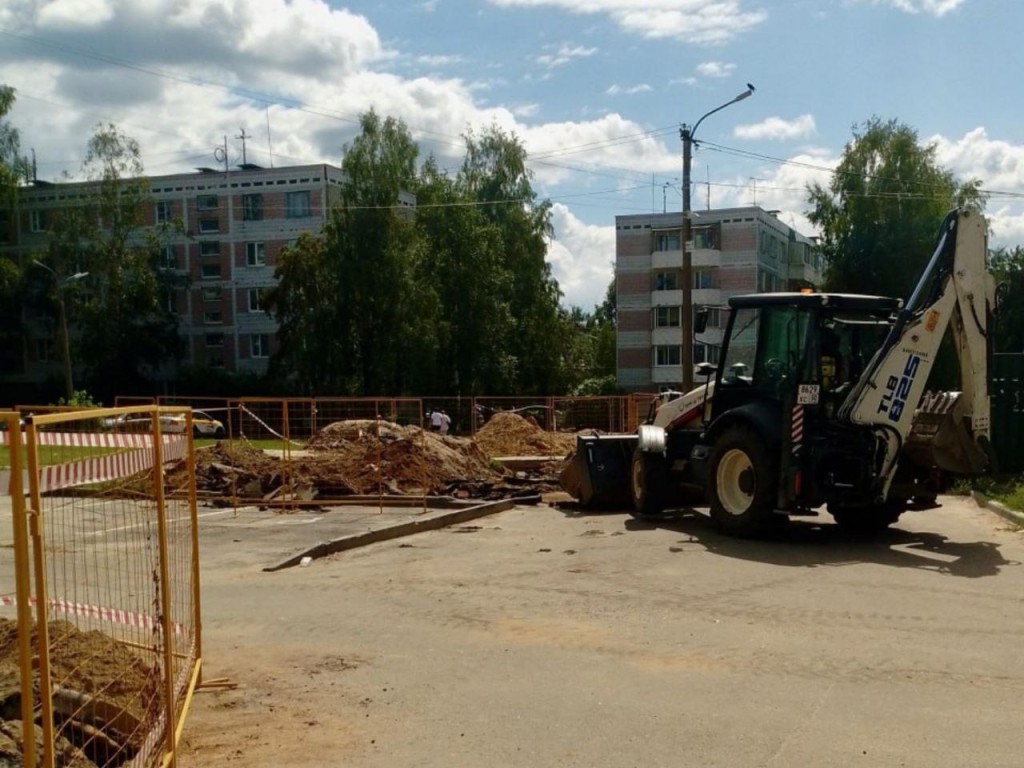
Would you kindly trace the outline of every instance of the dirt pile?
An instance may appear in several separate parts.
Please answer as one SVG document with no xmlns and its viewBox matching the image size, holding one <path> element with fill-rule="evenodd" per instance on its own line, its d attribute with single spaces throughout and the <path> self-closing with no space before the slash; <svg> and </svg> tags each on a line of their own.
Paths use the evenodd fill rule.
<svg viewBox="0 0 1024 768">
<path fill-rule="evenodd" d="M 57 747 L 62 764 L 79 767 L 100 764 L 117 765 L 131 758 L 142 744 L 157 713 L 160 681 L 160 671 L 120 643 L 100 631 L 82 631 L 66 620 L 49 623 L 51 674 L 55 684 L 53 701 L 55 715 L 62 724 Z M 16 621 L 0 618 L 0 716 L 9 720 L 0 719 L 0 754 L 9 759 L 12 747 L 17 746 L 20 754 L 21 722 L 16 719 L 20 710 L 20 687 L 18 683 L 18 635 Z M 31 643 L 37 645 L 36 634 L 33 628 Z M 37 693 L 34 705 L 37 712 L 40 705 Z M 37 739 L 42 734 L 37 727 Z"/>
<path fill-rule="evenodd" d="M 552 433 L 542 430 L 532 418 L 526 418 L 510 412 L 498 412 L 476 433 L 474 440 L 483 452 L 491 457 L 504 456 L 565 456 L 575 448 L 576 440 L 575 434 L 565 433 Z"/>
<path fill-rule="evenodd" d="M 302 461 L 321 470 L 332 469 L 343 475 L 355 489 L 355 493 L 443 493 L 453 485 L 468 482 L 498 483 L 504 473 L 492 467 L 488 459 L 471 440 L 426 432 L 414 426 L 401 426 L 389 422 L 369 420 L 353 420 L 330 424 L 308 443 L 307 449 L 318 454 Z"/>
</svg>

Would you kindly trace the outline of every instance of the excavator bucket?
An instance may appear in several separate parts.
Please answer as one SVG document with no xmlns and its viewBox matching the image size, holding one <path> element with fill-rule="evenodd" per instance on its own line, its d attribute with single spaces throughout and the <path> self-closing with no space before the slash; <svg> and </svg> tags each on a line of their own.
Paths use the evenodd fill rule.
<svg viewBox="0 0 1024 768">
<path fill-rule="evenodd" d="M 935 467 L 959 475 L 979 474 L 985 471 L 989 462 L 985 452 L 974 439 L 967 425 L 961 394 L 957 392 L 925 393 L 912 423 L 911 430 L 904 444 L 903 454 L 913 462 L 924 467 Z"/>
<path fill-rule="evenodd" d="M 560 475 L 560 487 L 579 501 L 582 506 L 590 508 L 608 508 L 629 506 L 631 502 L 629 476 L 633 452 L 637 444 L 637 435 L 578 435 L 576 453 Z"/>
</svg>

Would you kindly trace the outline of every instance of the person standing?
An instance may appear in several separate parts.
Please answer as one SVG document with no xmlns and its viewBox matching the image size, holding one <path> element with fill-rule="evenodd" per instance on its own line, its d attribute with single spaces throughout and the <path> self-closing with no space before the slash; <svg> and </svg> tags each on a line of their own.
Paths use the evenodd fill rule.
<svg viewBox="0 0 1024 768">
<path fill-rule="evenodd" d="M 441 435 L 446 435 L 450 429 L 451 423 L 451 419 L 443 408 L 440 412 L 441 418 L 441 422 L 439 427 L 439 431 Z"/>
<path fill-rule="evenodd" d="M 443 410 L 434 409 L 430 415 L 430 427 L 431 431 L 440 432 L 443 424 Z"/>
</svg>

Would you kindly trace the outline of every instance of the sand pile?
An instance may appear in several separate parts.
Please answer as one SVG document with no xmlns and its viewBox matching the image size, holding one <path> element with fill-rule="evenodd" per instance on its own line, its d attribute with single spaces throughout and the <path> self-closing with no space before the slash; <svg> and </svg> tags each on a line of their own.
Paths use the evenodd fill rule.
<svg viewBox="0 0 1024 768">
<path fill-rule="evenodd" d="M 562 433 L 552 433 L 542 430 L 532 418 L 526 418 L 510 412 L 498 412 L 476 433 L 474 440 L 483 452 L 491 457 L 504 456 L 564 456 L 574 450 L 576 443 L 576 434 Z"/>
</svg>

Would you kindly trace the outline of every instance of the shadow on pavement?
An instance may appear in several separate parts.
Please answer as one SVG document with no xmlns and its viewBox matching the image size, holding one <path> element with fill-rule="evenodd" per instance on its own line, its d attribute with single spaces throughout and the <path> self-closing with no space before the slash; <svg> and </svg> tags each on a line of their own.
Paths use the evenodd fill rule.
<svg viewBox="0 0 1024 768">
<path fill-rule="evenodd" d="M 836 526 L 825 513 L 819 518 L 798 518 L 790 520 L 771 536 L 758 539 L 744 539 L 727 536 L 719 532 L 705 511 L 687 508 L 666 512 L 662 518 L 647 520 L 628 518 L 625 523 L 626 531 L 667 530 L 689 536 L 679 544 L 698 544 L 709 552 L 728 557 L 792 567 L 841 566 L 856 563 L 875 563 L 888 566 L 913 568 L 966 578 L 994 577 L 1003 566 L 1019 566 L 1021 562 L 1008 560 L 1000 553 L 998 545 L 987 541 L 964 542 L 951 540 L 938 533 L 906 530 L 896 527 L 871 535 L 856 534 Z M 607 513 L 595 513 L 567 507 L 561 510 L 568 516 L 576 517 Z M 673 551 L 686 551 L 679 547 L 672 547 Z"/>
</svg>

